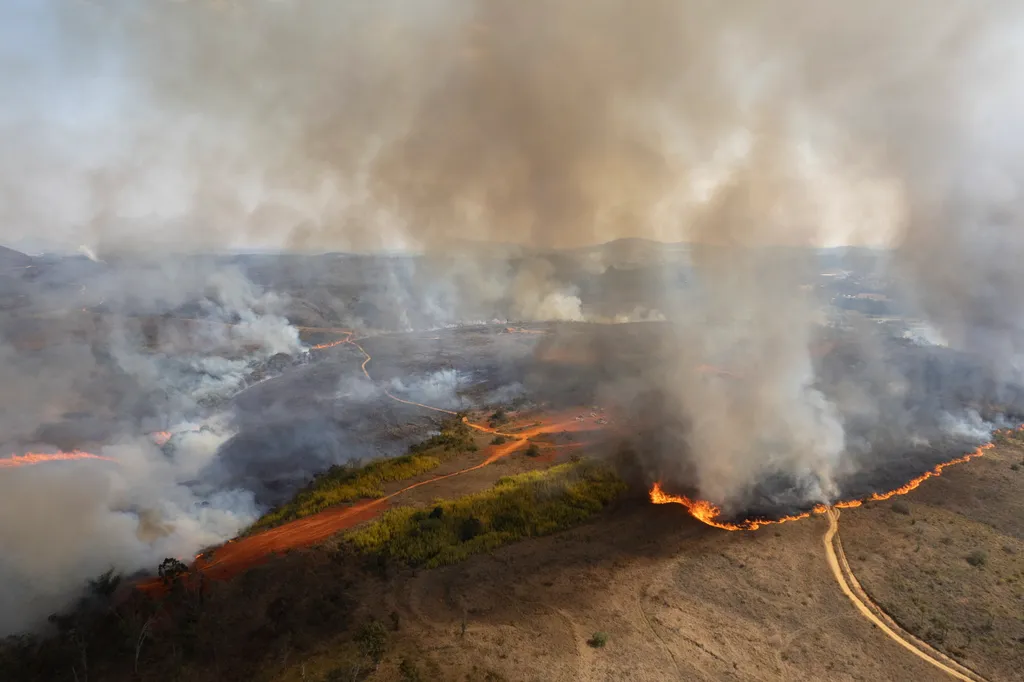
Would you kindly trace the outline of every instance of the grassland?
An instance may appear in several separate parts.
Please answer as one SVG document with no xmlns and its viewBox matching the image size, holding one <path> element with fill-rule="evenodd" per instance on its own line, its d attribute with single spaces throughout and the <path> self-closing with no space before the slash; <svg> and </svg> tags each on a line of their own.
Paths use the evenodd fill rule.
<svg viewBox="0 0 1024 682">
<path fill-rule="evenodd" d="M 573 462 L 542 471 L 535 471 L 501 479 L 489 490 L 448 501 L 440 501 L 432 511 L 404 508 L 390 510 L 372 524 L 348 533 L 347 540 L 360 552 L 384 557 L 412 566 L 429 568 L 456 563 L 474 554 L 486 552 L 519 539 L 550 534 L 577 524 L 596 514 L 623 493 L 626 486 L 615 473 L 603 466 L 586 462 Z"/>
<path fill-rule="evenodd" d="M 897 503 L 871 504 L 844 515 L 841 524 L 842 540 L 853 569 L 864 588 L 902 627 L 992 681 L 1019 679 L 1024 660 L 1024 516 L 1021 512 L 1024 495 L 1024 434 L 1014 433 L 995 438 L 998 446 L 970 464 L 953 467 Z"/>
<path fill-rule="evenodd" d="M 361 499 L 375 499 L 384 495 L 383 484 L 406 479 L 431 471 L 458 454 L 476 449 L 470 429 L 458 419 L 452 419 L 442 425 L 440 433 L 411 447 L 408 454 L 398 457 L 374 461 L 364 465 L 336 465 L 314 478 L 312 482 L 286 503 L 268 512 L 249 528 L 248 533 L 265 530 L 292 520 L 312 515 L 333 506 Z"/>
</svg>

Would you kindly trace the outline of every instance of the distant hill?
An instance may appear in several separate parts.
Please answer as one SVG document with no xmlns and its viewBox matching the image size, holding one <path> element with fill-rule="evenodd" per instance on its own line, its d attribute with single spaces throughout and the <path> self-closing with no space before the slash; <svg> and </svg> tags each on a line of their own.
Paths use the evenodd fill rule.
<svg viewBox="0 0 1024 682">
<path fill-rule="evenodd" d="M 18 251 L 6 247 L 0 246 L 0 268 L 7 268 L 24 267 L 33 263 L 32 257 Z"/>
</svg>

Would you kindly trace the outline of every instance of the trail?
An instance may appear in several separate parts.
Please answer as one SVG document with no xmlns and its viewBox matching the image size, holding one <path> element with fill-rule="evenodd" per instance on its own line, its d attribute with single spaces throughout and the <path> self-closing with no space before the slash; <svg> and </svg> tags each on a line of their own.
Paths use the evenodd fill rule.
<svg viewBox="0 0 1024 682">
<path fill-rule="evenodd" d="M 233 540 L 204 555 L 195 557 L 192 569 L 214 579 L 228 579 L 270 558 L 273 554 L 317 544 L 344 530 L 376 517 L 388 507 L 391 500 L 414 489 L 482 469 L 507 456 L 523 446 L 526 440 L 539 435 L 583 430 L 585 424 L 567 413 L 552 420 L 544 421 L 514 432 L 502 431 L 474 422 L 463 416 L 462 421 L 469 427 L 480 432 L 507 437 L 508 441 L 499 445 L 490 446 L 490 452 L 481 462 L 448 474 L 438 475 L 406 486 L 383 497 L 360 501 L 347 506 L 330 508 L 311 516 L 295 520 L 262 532 Z M 354 337 L 354 331 L 342 329 L 300 328 L 305 331 L 328 332 L 342 334 L 343 339 L 313 347 L 320 350 L 348 343 L 358 349 L 364 357 L 360 369 L 369 381 L 375 382 L 366 368 L 373 358 Z M 459 416 L 457 412 L 400 398 L 381 386 L 383 393 L 393 401 L 452 416 Z M 148 592 L 161 591 L 163 587 L 159 580 L 154 579 L 139 585 L 139 589 Z"/>
<path fill-rule="evenodd" d="M 838 534 L 839 509 L 830 506 L 827 511 L 829 526 L 823 538 L 827 561 L 840 588 L 861 614 L 891 639 L 921 659 L 938 668 L 956 679 L 966 682 L 986 682 L 984 678 L 963 666 L 903 629 L 868 596 L 855 577 L 846 558 Z"/>
</svg>

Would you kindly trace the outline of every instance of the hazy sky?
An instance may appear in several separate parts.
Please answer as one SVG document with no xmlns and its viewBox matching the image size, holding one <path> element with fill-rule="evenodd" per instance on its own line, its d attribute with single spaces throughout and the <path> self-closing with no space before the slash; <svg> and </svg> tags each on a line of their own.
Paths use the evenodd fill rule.
<svg viewBox="0 0 1024 682">
<path fill-rule="evenodd" d="M 898 235 L 906 213 L 907 160 L 986 184 L 986 191 L 1014 193 L 1017 186 L 987 156 L 1011 158 L 1021 141 L 1017 126 L 1024 101 L 1020 3 L 996 0 L 889 3 L 872 0 L 859 6 L 789 0 L 771 12 L 752 1 L 724 7 L 703 0 L 581 3 L 568 0 L 544 8 L 461 0 L 355 2 L 350 0 L 254 0 L 250 3 L 105 0 L 5 0 L 0 12 L 0 242 L 25 248 L 167 247 L 177 241 L 195 248 L 304 248 L 320 250 L 417 248 L 452 236 L 562 246 L 634 235 L 676 242 L 694 237 L 690 225 L 738 187 L 772 221 L 797 228 L 769 230 L 771 242 L 885 244 Z"/>
</svg>

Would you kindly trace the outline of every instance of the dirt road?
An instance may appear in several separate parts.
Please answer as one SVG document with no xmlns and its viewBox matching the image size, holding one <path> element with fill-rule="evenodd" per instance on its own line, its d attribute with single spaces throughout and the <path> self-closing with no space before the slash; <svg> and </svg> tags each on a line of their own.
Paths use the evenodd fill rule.
<svg viewBox="0 0 1024 682">
<path fill-rule="evenodd" d="M 197 557 L 192 568 L 213 579 L 227 579 L 267 560 L 274 555 L 294 549 L 315 545 L 338 533 L 375 517 L 389 507 L 389 501 L 414 489 L 481 469 L 527 446 L 527 439 L 548 434 L 559 434 L 593 429 L 592 425 L 576 417 L 577 411 L 554 415 L 524 429 L 501 431 L 463 417 L 463 422 L 476 431 L 507 437 L 507 443 L 489 445 L 482 462 L 445 475 L 439 475 L 409 485 L 384 497 L 360 501 L 349 506 L 331 508 L 312 516 L 295 520 L 263 532 L 233 540 L 204 556 Z M 356 347 L 364 356 L 361 368 L 368 380 L 374 381 L 366 368 L 373 358 L 355 339 L 351 331 L 342 329 L 318 330 L 344 335 L 338 341 L 318 346 L 325 348 L 347 343 Z M 449 410 L 402 399 L 382 387 L 383 392 L 394 401 L 453 416 L 458 413 Z M 145 591 L 161 589 L 160 581 L 153 580 L 139 586 Z M 576 443 L 561 447 L 570 447 Z"/>
<path fill-rule="evenodd" d="M 863 589 L 852 572 L 843 550 L 838 534 L 838 522 L 841 511 L 830 507 L 827 511 L 829 526 L 823 538 L 827 561 L 840 588 L 861 614 L 875 625 L 880 631 L 910 652 L 953 677 L 964 682 L 986 682 L 984 678 L 961 665 L 903 629 L 872 600 Z"/>
</svg>

